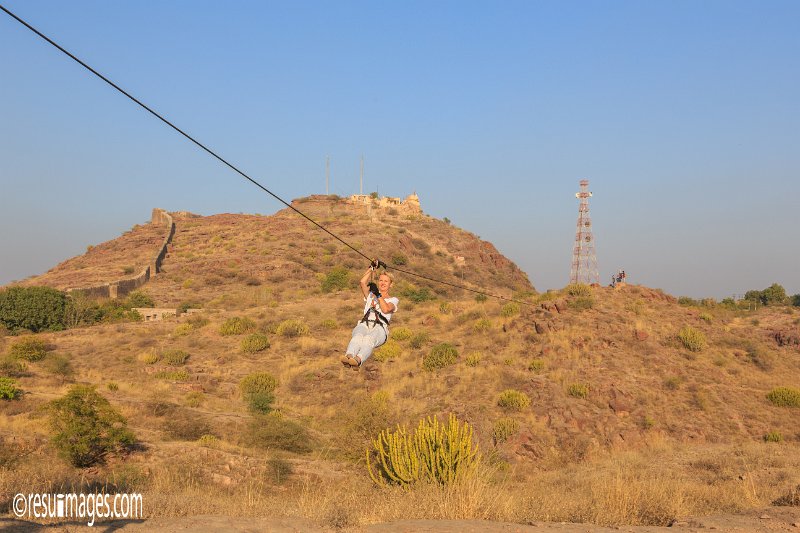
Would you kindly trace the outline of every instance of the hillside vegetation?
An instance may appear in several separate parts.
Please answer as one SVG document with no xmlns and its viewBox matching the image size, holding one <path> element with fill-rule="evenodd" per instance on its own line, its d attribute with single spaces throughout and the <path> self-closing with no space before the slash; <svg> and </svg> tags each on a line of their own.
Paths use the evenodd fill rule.
<svg viewBox="0 0 800 533">
<path fill-rule="evenodd" d="M 297 200 L 297 206 L 362 250 L 416 272 L 518 298 L 523 304 L 480 298 L 462 291 L 398 275 L 393 294 L 401 298 L 390 339 L 360 371 L 345 369 L 338 361 L 363 306 L 356 284 L 366 263 L 286 209 L 272 216 L 173 214 L 178 229 L 162 273 L 142 289 L 158 307 L 199 307 L 202 311 L 158 322 L 117 321 L 53 332 L 0 338 L 3 359 L 0 408 L 0 486 L 4 495 L 87 484 L 143 493 L 154 514 L 165 516 L 207 514 L 304 517 L 336 529 L 404 518 L 480 518 L 525 523 L 535 520 L 664 525 L 681 516 L 730 512 L 762 506 L 789 494 L 800 482 L 800 408 L 792 402 L 800 390 L 800 311 L 790 306 L 763 307 L 753 312 L 711 305 L 683 305 L 659 290 L 632 285 L 617 289 L 575 286 L 538 295 L 522 272 L 488 243 L 441 220 L 376 210 L 371 214 L 331 197 Z M 108 401 L 103 415 L 112 429 L 89 469 L 73 460 L 58 436 L 74 428 L 52 422 L 53 400 L 91 395 L 87 384 Z M 391 473 L 417 481 L 399 483 L 375 467 L 374 457 L 406 441 L 406 454 Z M 453 452 L 433 466 L 423 441 Z M 104 256 L 111 273 L 127 262 L 128 253 Z M 460 468 L 452 462 L 457 452 L 470 459 Z M 402 435 L 420 435 L 412 446 Z M 52 283 L 47 273 L 34 282 Z"/>
</svg>

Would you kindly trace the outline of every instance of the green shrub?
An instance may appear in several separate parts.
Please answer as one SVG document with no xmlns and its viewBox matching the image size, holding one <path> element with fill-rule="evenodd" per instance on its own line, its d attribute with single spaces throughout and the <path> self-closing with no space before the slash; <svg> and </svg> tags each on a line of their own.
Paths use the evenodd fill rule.
<svg viewBox="0 0 800 533">
<path fill-rule="evenodd" d="M 407 264 L 408 260 L 406 256 L 400 253 L 398 253 L 391 256 L 391 263 L 396 266 L 403 266 Z"/>
<path fill-rule="evenodd" d="M 274 402 L 275 398 L 274 394 L 266 392 L 257 392 L 250 395 L 246 398 L 249 410 L 254 413 L 266 414 L 272 411 L 272 405 Z"/>
<path fill-rule="evenodd" d="M 27 372 L 27 365 L 22 361 L 10 355 L 0 357 L 0 375 L 4 375 L 8 377 L 21 377 Z"/>
<path fill-rule="evenodd" d="M 243 396 L 246 398 L 254 394 L 263 393 L 273 393 L 278 386 L 278 382 L 276 378 L 267 372 L 256 372 L 248 375 L 241 380 L 239 384 L 239 388 Z"/>
<path fill-rule="evenodd" d="M 435 295 L 428 287 L 417 288 L 409 285 L 402 288 L 399 292 L 401 297 L 408 299 L 415 303 L 421 303 L 433 300 L 437 297 Z"/>
<path fill-rule="evenodd" d="M 312 451 L 314 442 L 304 427 L 295 422 L 276 416 L 272 414 L 254 416 L 249 426 L 247 439 L 249 444 L 260 448 L 284 450 L 295 453 L 308 453 Z"/>
<path fill-rule="evenodd" d="M 677 301 L 679 305 L 686 306 L 700 306 L 700 302 L 698 300 L 688 297 L 684 296 L 680 296 Z"/>
<path fill-rule="evenodd" d="M 31 362 L 35 362 L 44 359 L 48 351 L 48 345 L 42 340 L 32 336 L 22 338 L 10 346 L 9 354 L 13 357 Z"/>
<path fill-rule="evenodd" d="M 511 437 L 517 434 L 519 430 L 519 423 L 515 420 L 508 417 L 504 417 L 495 422 L 492 435 L 496 445 L 507 441 Z"/>
<path fill-rule="evenodd" d="M 194 329 L 199 329 L 209 324 L 210 320 L 203 315 L 197 314 L 189 315 L 186 321 L 189 325 L 190 323 Z"/>
<path fill-rule="evenodd" d="M 492 327 L 492 324 L 490 320 L 486 318 L 481 318 L 474 323 L 472 328 L 474 332 L 480 334 L 484 334 L 490 331 Z"/>
<path fill-rule="evenodd" d="M 112 392 L 115 392 L 119 390 L 119 385 L 115 382 L 109 382 L 107 385 L 107 389 Z"/>
<path fill-rule="evenodd" d="M 693 352 L 699 352 L 706 348 L 707 344 L 705 335 L 700 331 L 688 326 L 686 326 L 680 330 L 678 337 L 684 347 Z"/>
<path fill-rule="evenodd" d="M 465 362 L 466 365 L 472 367 L 476 367 L 479 365 L 481 358 L 480 352 L 474 352 L 466 357 Z"/>
<path fill-rule="evenodd" d="M 310 328 L 304 321 L 296 319 L 290 319 L 280 323 L 276 329 L 276 333 L 284 337 L 292 338 L 307 335 L 310 333 Z"/>
<path fill-rule="evenodd" d="M 527 370 L 537 373 L 541 372 L 545 367 L 545 362 L 541 359 L 533 359 L 530 363 Z"/>
<path fill-rule="evenodd" d="M 412 333 L 410 329 L 406 327 L 399 327 L 390 329 L 390 338 L 399 341 L 407 340 L 411 337 Z"/>
<path fill-rule="evenodd" d="M 65 329 L 65 315 L 67 303 L 67 296 L 62 292 L 49 287 L 11 287 L 0 291 L 0 324 L 12 331 L 23 329 L 35 332 L 46 330 L 58 331 Z"/>
<path fill-rule="evenodd" d="M 64 397 L 50 403 L 50 425 L 52 432 L 52 443 L 60 455 L 76 467 L 87 467 L 103 461 L 107 454 L 132 445 L 136 439 L 128 429 L 126 419 L 103 397 L 93 387 L 82 385 L 74 385 Z"/>
<path fill-rule="evenodd" d="M 220 327 L 219 333 L 224 336 L 235 335 L 239 335 L 251 332 L 256 329 L 256 325 L 254 321 L 245 317 L 233 317 L 226 320 Z"/>
<path fill-rule="evenodd" d="M 565 289 L 566 293 L 570 296 L 579 297 L 587 297 L 591 296 L 592 292 L 590 285 L 579 283 L 567 285 Z"/>
<path fill-rule="evenodd" d="M 178 325 L 173 331 L 173 335 L 178 336 L 186 336 L 190 334 L 194 330 L 194 326 L 190 323 L 184 323 Z"/>
<path fill-rule="evenodd" d="M 454 363 L 458 357 L 458 352 L 455 347 L 447 343 L 441 343 L 434 346 L 431 351 L 427 355 L 423 357 L 423 361 L 422 365 L 425 370 L 431 371 L 442 368 Z"/>
<path fill-rule="evenodd" d="M 242 352 L 247 353 L 255 353 L 266 350 L 270 347 L 270 342 L 268 337 L 266 334 L 258 333 L 251 334 L 242 340 L 240 347 Z"/>
<path fill-rule="evenodd" d="M 520 312 L 520 306 L 515 302 L 508 302 L 502 306 L 501 311 L 501 315 L 504 317 L 510 317 L 515 315 Z"/>
<path fill-rule="evenodd" d="M 523 392 L 513 389 L 507 389 L 501 393 L 498 400 L 498 404 L 500 407 L 510 411 L 520 411 L 530 405 L 531 401 L 529 397 Z"/>
<path fill-rule="evenodd" d="M 778 443 L 783 441 L 783 435 L 778 431 L 771 431 L 763 436 L 765 442 L 771 442 Z"/>
<path fill-rule="evenodd" d="M 348 270 L 341 266 L 336 266 L 321 280 L 321 288 L 322 292 L 327 293 L 345 289 L 350 286 L 350 275 Z"/>
<path fill-rule="evenodd" d="M 168 350 L 163 353 L 162 359 L 165 364 L 172 366 L 179 366 L 184 365 L 189 357 L 188 353 L 184 351 L 176 349 L 171 349 L 173 350 Z"/>
<path fill-rule="evenodd" d="M 579 311 L 590 309 L 594 307 L 594 298 L 590 295 L 588 296 L 580 296 L 573 299 L 568 300 L 568 304 L 569 308 Z"/>
<path fill-rule="evenodd" d="M 402 348 L 399 343 L 390 339 L 383 344 L 373 355 L 374 359 L 380 362 L 383 362 L 387 360 L 392 360 L 398 358 L 402 352 Z"/>
<path fill-rule="evenodd" d="M 587 384 L 583 383 L 573 383 L 568 386 L 567 393 L 571 396 L 577 398 L 586 399 L 588 396 L 590 388 Z"/>
<path fill-rule="evenodd" d="M 125 304 L 126 308 L 150 308 L 155 307 L 155 301 L 149 295 L 142 291 L 137 290 L 132 292 L 127 296 Z"/>
<path fill-rule="evenodd" d="M 488 300 L 488 296 L 486 294 L 480 293 L 475 296 L 475 301 L 478 303 L 483 303 L 487 301 Z"/>
<path fill-rule="evenodd" d="M 338 327 L 336 320 L 332 319 L 326 319 L 322 321 L 321 326 L 326 329 L 331 330 L 337 329 Z"/>
<path fill-rule="evenodd" d="M 466 422 L 462 423 L 451 413 L 447 424 L 441 423 L 434 417 L 422 419 L 414 432 L 409 434 L 406 426 L 398 426 L 396 431 L 384 430 L 372 442 L 372 449 L 367 449 L 366 454 L 367 469 L 373 481 L 378 485 L 393 484 L 408 487 L 416 482 L 423 481 L 446 485 L 471 477 L 482 459 L 477 444 L 473 444 L 473 428 Z"/>
<path fill-rule="evenodd" d="M 441 302 L 439 306 L 439 312 L 442 314 L 449 314 L 451 311 L 451 304 L 448 302 Z"/>
<path fill-rule="evenodd" d="M 792 387 L 776 387 L 767 394 L 767 399 L 776 406 L 793 407 L 800 407 L 800 389 Z"/>
<path fill-rule="evenodd" d="M 429 339 L 429 334 L 423 331 L 415 334 L 411 337 L 409 341 L 409 345 L 414 349 L 419 349 L 427 343 Z"/>
<path fill-rule="evenodd" d="M 707 323 L 711 323 L 713 321 L 713 317 L 710 313 L 704 312 L 699 314 L 699 318 Z"/>
<path fill-rule="evenodd" d="M 0 399 L 6 400 L 10 400 L 17 399 L 22 394 L 22 390 L 16 386 L 16 380 L 6 377 L 0 377 Z"/>
<path fill-rule="evenodd" d="M 145 352 L 139 356 L 140 361 L 148 365 L 155 364 L 160 361 L 161 357 L 160 355 L 154 352 Z"/>
<path fill-rule="evenodd" d="M 179 382 L 188 381 L 190 377 L 189 373 L 185 370 L 176 370 L 172 371 L 161 371 L 154 374 L 155 379 L 162 379 L 168 381 L 174 381 Z"/>
<path fill-rule="evenodd" d="M 678 390 L 684 379 L 679 376 L 673 376 L 668 378 L 664 381 L 664 385 L 667 389 L 672 390 Z"/>
</svg>

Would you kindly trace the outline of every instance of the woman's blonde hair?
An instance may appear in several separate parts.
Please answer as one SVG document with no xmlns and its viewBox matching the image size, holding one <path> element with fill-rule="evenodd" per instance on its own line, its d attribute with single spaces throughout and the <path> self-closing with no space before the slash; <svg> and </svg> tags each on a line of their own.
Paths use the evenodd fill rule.
<svg viewBox="0 0 800 533">
<path fill-rule="evenodd" d="M 384 275 L 388 277 L 390 280 L 390 286 L 392 285 L 394 281 L 394 277 L 393 274 L 387 271 L 384 271 L 380 273 L 378 277 L 379 278 Z"/>
</svg>

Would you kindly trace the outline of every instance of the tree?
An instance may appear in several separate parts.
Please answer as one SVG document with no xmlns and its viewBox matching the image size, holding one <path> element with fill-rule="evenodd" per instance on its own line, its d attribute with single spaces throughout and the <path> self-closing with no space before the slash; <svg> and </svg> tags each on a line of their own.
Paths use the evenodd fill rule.
<svg viewBox="0 0 800 533">
<path fill-rule="evenodd" d="M 792 296 L 792 305 L 795 306 L 800 307 L 800 293 L 799 293 Z"/>
<path fill-rule="evenodd" d="M 761 291 L 761 300 L 764 305 L 772 305 L 785 303 L 787 296 L 784 287 L 777 283 L 773 283 L 771 286 Z"/>
<path fill-rule="evenodd" d="M 50 403 L 50 423 L 52 431 L 52 441 L 60 455 L 76 467 L 87 467 L 102 461 L 107 453 L 132 445 L 135 441 L 134 435 L 128 430 L 125 418 L 102 396 L 92 386 L 74 385 L 64 397 Z"/>
<path fill-rule="evenodd" d="M 62 292 L 49 287 L 38 286 L 36 287 L 11 287 L 0 292 L 0 323 L 10 330 L 26 329 L 35 332 L 46 330 L 58 331 L 65 329 L 65 312 L 67 301 L 66 295 Z"/>
</svg>

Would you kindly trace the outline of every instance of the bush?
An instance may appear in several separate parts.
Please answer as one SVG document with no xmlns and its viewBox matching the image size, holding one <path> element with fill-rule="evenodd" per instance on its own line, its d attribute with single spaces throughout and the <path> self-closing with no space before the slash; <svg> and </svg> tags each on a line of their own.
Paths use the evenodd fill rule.
<svg viewBox="0 0 800 533">
<path fill-rule="evenodd" d="M 272 405 L 275 399 L 274 394 L 266 392 L 258 392 L 249 395 L 246 399 L 247 401 L 249 410 L 255 413 L 266 414 L 272 411 Z"/>
<path fill-rule="evenodd" d="M 475 333 L 481 334 L 485 334 L 491 330 L 492 324 L 490 320 L 486 318 L 481 318 L 474 323 L 472 328 Z"/>
<path fill-rule="evenodd" d="M 594 304 L 594 300 L 592 296 L 580 296 L 570 300 L 568 300 L 568 306 L 572 309 L 580 311 L 593 308 Z"/>
<path fill-rule="evenodd" d="M 428 287 L 417 288 L 409 285 L 399 291 L 401 296 L 410 300 L 415 303 L 421 303 L 433 300 L 437 297 L 435 295 Z"/>
<path fill-rule="evenodd" d="M 451 312 L 452 308 L 450 303 L 448 302 L 441 302 L 439 306 L 439 312 L 442 314 L 448 314 Z"/>
<path fill-rule="evenodd" d="M 48 372 L 60 377 L 63 382 L 71 377 L 73 373 L 73 369 L 69 358 L 63 355 L 55 354 L 47 359 L 45 362 L 45 367 Z"/>
<path fill-rule="evenodd" d="M 693 352 L 699 352 L 706 348 L 707 344 L 705 335 L 700 331 L 688 326 L 686 326 L 680 330 L 678 337 L 685 348 Z"/>
<path fill-rule="evenodd" d="M 565 289 L 566 293 L 570 296 L 579 297 L 589 297 L 593 294 L 590 286 L 585 284 L 577 283 L 568 285 Z"/>
<path fill-rule="evenodd" d="M 107 454 L 131 446 L 136 438 L 127 428 L 127 421 L 106 399 L 97 393 L 93 386 L 74 385 L 64 397 L 50 403 L 50 424 L 52 432 L 52 442 L 60 455 L 76 467 L 87 467 L 103 461 Z"/>
<path fill-rule="evenodd" d="M 800 407 L 800 389 L 791 387 L 777 387 L 767 394 L 767 399 L 776 406 L 793 407 Z"/>
<path fill-rule="evenodd" d="M 137 290 L 129 293 L 126 299 L 125 307 L 129 308 L 150 308 L 155 307 L 155 301 L 149 295 L 142 291 Z"/>
<path fill-rule="evenodd" d="M 186 336 L 190 334 L 194 330 L 194 326 L 189 323 L 184 323 L 178 325 L 173 331 L 173 335 L 178 336 Z"/>
<path fill-rule="evenodd" d="M 373 481 L 378 485 L 395 484 L 405 487 L 420 481 L 426 481 L 443 485 L 447 485 L 472 476 L 481 459 L 477 444 L 473 444 L 473 428 L 466 422 L 462 423 L 451 413 L 447 424 L 440 423 L 436 417 L 423 418 L 414 432 L 410 434 L 405 426 L 398 426 L 397 431 L 383 430 L 372 443 L 372 449 L 367 449 L 366 454 L 367 469 Z"/>
<path fill-rule="evenodd" d="M 483 303 L 487 301 L 488 300 L 488 296 L 486 294 L 480 293 L 475 296 L 475 301 L 478 303 Z"/>
<path fill-rule="evenodd" d="M 210 320 L 206 317 L 202 315 L 198 314 L 191 314 L 186 320 L 187 323 L 191 325 L 195 329 L 199 329 L 209 324 Z"/>
<path fill-rule="evenodd" d="M 350 286 L 349 271 L 345 268 L 340 266 L 336 266 L 321 280 L 321 288 L 322 292 L 327 293 L 333 292 L 338 290 L 342 290 Z"/>
<path fill-rule="evenodd" d="M 703 312 L 705 313 L 700 313 L 699 318 L 707 323 L 711 323 L 713 320 L 713 316 L 709 313 Z"/>
<path fill-rule="evenodd" d="M 332 319 L 326 319 L 322 321 L 321 326 L 326 329 L 331 330 L 337 329 L 338 327 L 336 320 Z"/>
<path fill-rule="evenodd" d="M 280 323 L 276 329 L 276 333 L 284 337 L 292 338 L 307 335 L 310 333 L 310 329 L 308 325 L 301 320 L 295 319 L 290 319 Z"/>
<path fill-rule="evenodd" d="M 22 390 L 16 386 L 16 380 L 6 377 L 0 377 L 0 399 L 6 400 L 10 400 L 17 399 L 22 394 Z"/>
<path fill-rule="evenodd" d="M 515 420 L 507 416 L 496 421 L 494 427 L 492 435 L 495 444 L 499 444 L 505 442 L 519 431 L 519 423 Z"/>
<path fill-rule="evenodd" d="M 25 337 L 14 343 L 10 348 L 9 352 L 11 356 L 19 359 L 23 359 L 30 362 L 35 362 L 44 359 L 47 354 L 48 350 L 47 344 L 43 340 L 30 336 L 29 337 Z"/>
<path fill-rule="evenodd" d="M 27 366 L 24 362 L 17 359 L 10 355 L 0 358 L 0 375 L 4 375 L 8 377 L 21 377 L 27 372 Z"/>
<path fill-rule="evenodd" d="M 273 393 L 278 386 L 278 382 L 276 378 L 270 374 L 265 372 L 256 372 L 248 375 L 240 381 L 239 388 L 243 396 L 246 398 L 254 394 L 265 393 Z"/>
<path fill-rule="evenodd" d="M 258 333 L 248 335 L 245 339 L 242 340 L 240 347 L 242 352 L 249 353 L 255 353 L 266 350 L 270 347 L 270 342 L 268 337 L 266 334 Z"/>
<path fill-rule="evenodd" d="M 501 311 L 501 315 L 504 317 L 510 317 L 515 315 L 520 312 L 520 306 L 515 302 L 508 302 L 502 306 Z"/>
<path fill-rule="evenodd" d="M 778 443 L 783 441 L 783 437 L 781 433 L 777 431 L 771 431 L 764 435 L 764 442 L 771 442 Z"/>
<path fill-rule="evenodd" d="M 466 365 L 472 367 L 476 367 L 479 365 L 481 358 L 480 352 L 474 352 L 466 357 L 465 362 Z"/>
<path fill-rule="evenodd" d="M 498 405 L 502 408 L 512 411 L 520 411 L 530 405 L 531 401 L 529 397 L 523 392 L 513 389 L 507 389 L 500 394 L 498 401 Z"/>
<path fill-rule="evenodd" d="M 251 332 L 256 329 L 256 325 L 254 321 L 248 318 L 237 317 L 233 317 L 226 320 L 220 327 L 219 333 L 223 336 L 235 335 L 239 335 Z"/>
<path fill-rule="evenodd" d="M 189 373 L 185 370 L 176 370 L 172 371 L 161 371 L 154 374 L 155 379 L 162 379 L 168 381 L 174 381 L 179 382 L 188 381 L 190 377 Z"/>
<path fill-rule="evenodd" d="M 390 329 L 390 338 L 395 340 L 400 341 L 406 340 L 411 337 L 412 333 L 410 329 L 406 327 L 398 327 Z"/>
<path fill-rule="evenodd" d="M 184 365 L 189 357 L 189 354 L 184 351 L 175 349 L 164 351 L 162 359 L 165 364 L 172 366 L 179 366 Z"/>
<path fill-rule="evenodd" d="M 407 265 L 408 261 L 407 257 L 400 253 L 398 253 L 391 256 L 391 263 L 396 266 L 402 266 Z"/>
<path fill-rule="evenodd" d="M 571 396 L 576 398 L 587 399 L 590 389 L 588 385 L 583 383 L 571 383 L 567 389 L 567 393 Z"/>
<path fill-rule="evenodd" d="M 139 356 L 140 361 L 148 365 L 155 364 L 160 361 L 161 357 L 160 355 L 154 352 L 146 352 Z"/>
<path fill-rule="evenodd" d="M 23 329 L 38 332 L 44 330 L 58 331 L 65 329 L 65 315 L 67 303 L 67 297 L 63 292 L 47 287 L 11 287 L 0 291 L 0 324 L 12 331 Z"/>
<path fill-rule="evenodd" d="M 527 370 L 537 373 L 541 372 L 545 367 L 545 362 L 541 359 L 533 359 L 530 363 Z"/>
<path fill-rule="evenodd" d="M 423 357 L 423 361 L 422 365 L 425 370 L 432 371 L 438 369 L 443 368 L 452 364 L 458 359 L 458 352 L 455 347 L 447 343 L 440 343 L 433 347 L 429 354 Z"/>
<path fill-rule="evenodd" d="M 305 428 L 295 422 L 270 414 L 255 416 L 250 424 L 247 439 L 249 445 L 269 449 L 278 449 L 296 453 L 308 453 L 312 451 L 313 441 Z"/>
<path fill-rule="evenodd" d="M 409 345 L 414 349 L 418 349 L 428 342 L 429 338 L 429 334 L 423 331 L 415 334 L 411 337 L 409 341 Z"/>
<path fill-rule="evenodd" d="M 373 355 L 374 359 L 381 362 L 398 358 L 402 352 L 402 348 L 399 343 L 390 339 L 383 344 Z"/>
</svg>

